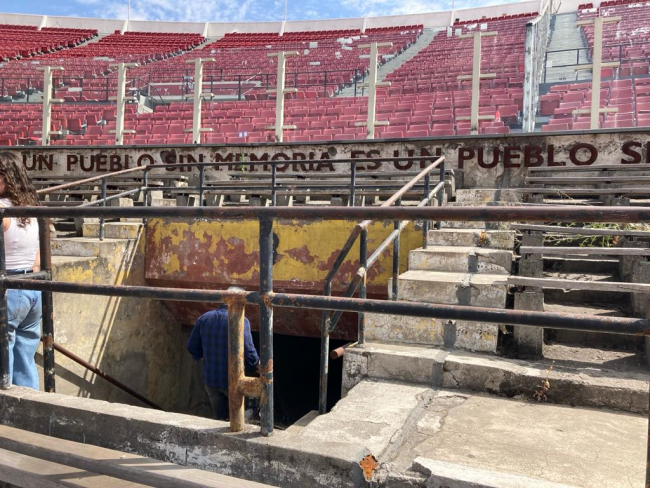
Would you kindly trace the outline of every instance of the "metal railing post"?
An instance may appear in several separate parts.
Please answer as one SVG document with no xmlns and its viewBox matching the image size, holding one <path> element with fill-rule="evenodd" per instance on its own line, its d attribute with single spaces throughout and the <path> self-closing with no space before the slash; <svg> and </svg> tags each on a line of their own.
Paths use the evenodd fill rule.
<svg viewBox="0 0 650 488">
<path fill-rule="evenodd" d="M 205 170 L 205 166 L 201 165 L 199 168 L 199 206 L 203 206 L 204 198 L 204 186 Z"/>
<path fill-rule="evenodd" d="M 423 231 L 423 248 L 426 249 L 428 245 L 427 242 L 429 227 L 430 221 L 425 220 L 422 227 Z M 428 198 L 430 191 L 430 173 L 427 173 L 424 178 L 424 199 Z"/>
<path fill-rule="evenodd" d="M 271 163 L 271 206 L 274 206 L 273 207 L 277 206 L 277 190 L 276 186 L 277 172 L 276 164 L 275 163 Z"/>
<path fill-rule="evenodd" d="M 262 383 L 262 388 L 260 400 L 260 412 L 261 434 L 266 437 L 273 433 L 274 425 L 273 370 L 273 308 L 268 299 L 273 290 L 273 221 L 269 218 L 260 218 L 259 223 L 260 232 L 259 237 L 260 250 L 259 254 L 260 264 L 259 291 L 262 299 L 259 304 L 260 322 L 260 376 Z"/>
<path fill-rule="evenodd" d="M 238 75 L 238 101 L 241 101 L 242 91 L 242 80 L 241 75 Z"/>
<path fill-rule="evenodd" d="M 362 280 L 359 287 L 359 299 L 366 299 L 367 267 L 367 261 L 368 255 L 367 242 L 368 232 L 366 227 L 361 231 L 360 238 L 360 267 L 365 270 Z M 358 315 L 358 345 L 363 346 L 365 342 L 365 313 L 361 312 Z"/>
<path fill-rule="evenodd" d="M 143 178 L 143 206 L 145 207 L 149 206 L 149 198 L 148 179 L 149 173 L 148 168 L 145 168 Z"/>
<path fill-rule="evenodd" d="M 440 164 L 438 168 L 440 173 L 439 174 L 439 182 L 444 184 L 445 180 L 445 161 L 443 160 Z M 443 206 L 444 200 L 444 193 L 446 190 L 443 185 L 439 190 L 437 196 L 437 200 L 438 206 Z M 437 230 L 441 230 L 441 221 L 436 221 L 433 227 Z"/>
<path fill-rule="evenodd" d="M 43 291 L 41 296 L 42 306 L 42 331 L 43 353 L 44 387 L 44 391 L 50 393 L 55 393 L 55 364 L 54 341 L 53 300 L 52 292 L 47 291 Z M 49 219 L 38 219 L 39 231 L 40 265 L 42 271 L 48 272 L 50 281 L 52 277 L 51 250 L 50 223 Z"/>
<path fill-rule="evenodd" d="M 4 242 L 4 232 L 0 232 L 0 389 L 8 390 L 11 386 L 10 361 L 9 356 L 9 327 L 8 320 L 6 288 L 4 285 L 4 279 L 7 277 L 6 270 L 5 247 Z"/>
<path fill-rule="evenodd" d="M 328 388 L 329 366 L 329 350 L 330 328 L 330 312 L 326 310 L 322 312 L 321 335 L 320 366 L 319 410 L 320 415 L 327 413 L 327 398 Z M 331 296 L 331 283 L 326 281 L 324 292 L 324 296 Z"/>
<path fill-rule="evenodd" d="M 352 162 L 350 170 L 351 171 L 350 176 L 350 192 L 348 206 L 353 207 L 355 206 L 356 182 L 356 162 Z"/>
<path fill-rule="evenodd" d="M 245 398 L 240 388 L 240 384 L 244 381 L 245 373 L 244 361 L 245 305 L 245 300 L 228 300 L 228 376 L 229 380 L 228 387 L 229 412 L 230 426 L 231 432 L 239 432 L 243 430 L 245 425 Z"/>
<path fill-rule="evenodd" d="M 103 177 L 102 180 L 101 193 L 102 207 L 106 207 L 107 187 L 107 177 Z M 105 218 L 101 217 L 99 220 L 99 240 L 103 242 L 105 235 Z"/>
<path fill-rule="evenodd" d="M 399 284 L 399 268 L 400 246 L 401 233 L 400 231 L 393 242 L 393 270 L 392 291 L 392 300 L 398 300 Z M 399 231 L 400 227 L 400 221 L 396 220 L 394 223 L 394 230 Z M 401 201 L 398 202 L 401 204 Z"/>
</svg>

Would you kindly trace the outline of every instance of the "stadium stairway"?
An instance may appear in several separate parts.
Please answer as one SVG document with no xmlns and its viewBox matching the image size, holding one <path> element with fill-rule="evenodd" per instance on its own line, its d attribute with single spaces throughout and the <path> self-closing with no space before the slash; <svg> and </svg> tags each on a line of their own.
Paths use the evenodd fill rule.
<svg viewBox="0 0 650 488">
<path fill-rule="evenodd" d="M 409 270 L 399 276 L 399 299 L 454 305 L 505 308 L 507 295 L 507 277 L 511 271 L 513 259 L 514 232 L 502 229 L 486 229 L 484 223 L 454 223 L 463 227 L 451 227 L 452 223 L 442 222 L 443 228 L 429 232 L 427 247 L 411 251 L 409 257 Z M 397 317 L 369 314 L 366 323 L 368 340 L 452 347 L 466 350 L 496 353 L 499 326 L 494 324 L 407 317 Z M 458 189 L 455 205 L 483 205 L 481 191 Z"/>
<path fill-rule="evenodd" d="M 298 433 L 304 440 L 315 440 L 327 431 L 329 441 L 343 441 L 362 444 L 379 462 L 375 476 L 381 486 L 522 486 L 544 488 L 641 486 L 644 475 L 647 426 L 647 366 L 629 364 L 643 354 L 619 354 L 601 336 L 598 344 L 600 357 L 570 357 L 579 349 L 553 346 L 542 360 L 513 359 L 508 349 L 512 334 L 507 326 L 367 314 L 365 345 L 347 347 L 344 357 L 342 398 L 328 414 L 314 419 Z M 428 248 L 410 251 L 408 270 L 400 275 L 400 299 L 496 308 L 513 308 L 508 283 L 517 247 L 516 231 L 500 223 L 462 223 L 442 222 L 442 229 L 429 231 Z M 447 205 L 519 205 L 521 195 L 514 190 L 457 189 L 456 202 Z M 576 338 L 550 334 L 553 342 L 568 342 Z M 549 300 L 548 311 L 562 311 L 555 300 Z M 593 335 L 585 334 L 580 339 L 594 340 Z M 597 313 L 586 308 L 579 313 Z"/>
<path fill-rule="evenodd" d="M 586 50 L 580 52 L 579 60 L 580 64 L 584 64 L 588 63 L 588 55 L 587 46 L 582 36 L 580 30 L 576 25 L 578 20 L 576 11 L 571 13 L 559 14 L 554 15 L 552 26 L 551 38 L 547 51 L 558 51 L 584 48 Z M 564 68 L 554 68 L 547 66 L 546 82 L 551 83 L 563 81 L 591 80 L 591 71 L 585 70 L 576 72 L 573 66 L 568 66 Z M 569 51 L 565 53 L 548 54 L 548 62 L 555 66 L 576 64 L 576 51 Z"/>
<path fill-rule="evenodd" d="M 394 57 L 378 68 L 378 81 L 383 81 L 387 75 L 395 71 L 408 61 L 415 57 L 418 53 L 432 42 L 435 36 L 438 31 L 430 28 L 425 28 L 422 33 L 414 43 L 400 54 Z M 354 84 L 342 90 L 337 96 L 340 97 L 350 97 L 355 95 Z M 357 96 L 365 95 L 365 91 L 357 90 Z"/>
</svg>

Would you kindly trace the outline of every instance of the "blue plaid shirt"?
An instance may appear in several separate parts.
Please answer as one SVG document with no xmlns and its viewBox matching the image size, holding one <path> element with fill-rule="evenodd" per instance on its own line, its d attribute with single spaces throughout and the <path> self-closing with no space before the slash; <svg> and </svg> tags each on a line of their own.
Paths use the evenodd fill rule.
<svg viewBox="0 0 650 488">
<path fill-rule="evenodd" d="M 195 360 L 204 359 L 204 381 L 207 386 L 228 390 L 228 320 L 227 305 L 222 305 L 218 309 L 206 313 L 197 320 L 188 340 L 187 349 Z M 254 371 L 260 360 L 252 340 L 250 323 L 245 317 L 244 336 L 244 359 L 246 371 Z"/>
</svg>

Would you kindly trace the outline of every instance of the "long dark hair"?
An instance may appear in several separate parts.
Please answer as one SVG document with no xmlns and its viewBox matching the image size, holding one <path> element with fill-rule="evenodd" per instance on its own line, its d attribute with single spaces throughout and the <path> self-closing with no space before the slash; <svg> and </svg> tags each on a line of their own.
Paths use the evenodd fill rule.
<svg viewBox="0 0 650 488">
<path fill-rule="evenodd" d="M 39 206 L 40 204 L 37 193 L 24 165 L 17 155 L 8 151 L 2 151 L 0 154 L 0 175 L 4 177 L 5 183 L 5 191 L 0 197 L 9 199 L 14 206 Z M 30 218 L 26 217 L 17 218 L 19 227 L 24 227 L 30 223 Z"/>
</svg>

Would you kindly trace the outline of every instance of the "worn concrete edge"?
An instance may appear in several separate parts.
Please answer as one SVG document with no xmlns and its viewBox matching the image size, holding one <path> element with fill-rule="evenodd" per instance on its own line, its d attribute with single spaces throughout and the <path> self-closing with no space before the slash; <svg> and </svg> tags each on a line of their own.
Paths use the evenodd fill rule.
<svg viewBox="0 0 650 488">
<path fill-rule="evenodd" d="M 367 343 L 363 348 L 355 347 L 346 350 L 344 375 L 349 375 L 352 368 L 357 378 L 344 378 L 344 387 L 349 388 L 362 379 L 371 378 L 399 381 L 414 382 L 430 386 L 492 394 L 507 397 L 522 397 L 532 401 L 543 379 L 548 379 L 551 386 L 546 394 L 548 403 L 612 409 L 636 413 L 646 413 L 648 408 L 648 381 L 621 376 L 593 375 L 570 368 L 555 366 L 549 372 L 549 364 L 506 358 L 484 354 L 461 351 L 448 351 L 442 364 L 441 381 L 438 385 L 433 385 L 435 371 L 440 368 L 439 353 L 446 352 L 441 349 L 402 344 L 398 345 L 377 343 Z M 383 362 L 390 364 L 390 368 L 378 366 Z M 399 363 L 404 367 L 398 368 Z"/>
<path fill-rule="evenodd" d="M 292 487 L 367 486 L 358 462 L 369 453 L 361 446 L 333 442 L 314 445 L 313 440 L 305 440 L 278 430 L 270 437 L 261 437 L 257 428 L 251 426 L 243 433 L 231 434 L 227 423 L 214 420 L 85 398 L 39 392 L 25 388 L 13 387 L 9 390 L 0 391 L 0 423 L 6 425 L 38 433 L 136 454 L 171 463 L 212 471 L 231 476 L 274 485 Z"/>
<path fill-rule="evenodd" d="M 575 488 L 577 487 L 512 474 L 465 466 L 457 464 L 437 461 L 422 457 L 417 457 L 413 462 L 413 470 L 429 477 L 426 484 L 427 488 L 520 488 L 524 487 L 531 488 Z"/>
</svg>

